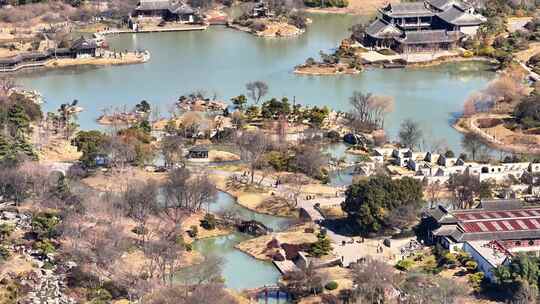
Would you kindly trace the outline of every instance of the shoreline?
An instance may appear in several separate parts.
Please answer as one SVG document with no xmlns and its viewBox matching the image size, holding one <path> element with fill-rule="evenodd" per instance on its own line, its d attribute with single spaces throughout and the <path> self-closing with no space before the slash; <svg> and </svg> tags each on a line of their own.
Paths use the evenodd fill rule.
<svg viewBox="0 0 540 304">
<path fill-rule="evenodd" d="M 291 219 L 298 218 L 295 216 L 286 216 L 282 214 L 277 215 L 273 213 L 267 212 L 264 210 L 260 210 L 247 204 L 242 203 L 239 199 L 242 195 L 251 195 L 249 194 L 258 195 L 262 195 L 266 194 L 264 193 L 239 192 L 228 189 L 222 185 L 218 182 L 214 180 L 216 187 L 218 190 L 227 194 L 234 198 L 236 204 L 253 212 L 261 215 L 265 215 L 283 218 Z"/>
<path fill-rule="evenodd" d="M 267 38 L 294 38 L 299 36 L 305 33 L 306 30 L 297 28 L 291 25 L 291 27 L 293 27 L 297 30 L 293 33 L 291 34 L 282 35 L 277 33 L 281 33 L 279 29 L 275 32 L 272 34 L 264 34 L 264 30 L 263 32 L 255 32 L 249 28 L 230 22 L 228 22 L 225 26 L 234 30 L 247 33 L 252 35 L 256 37 Z"/>
<path fill-rule="evenodd" d="M 0 70 L 0 74 L 15 74 L 35 70 L 49 70 L 73 67 L 84 67 L 82 66 L 101 67 L 124 65 L 141 64 L 150 60 L 150 54 L 147 53 L 139 55 L 135 55 L 129 52 L 126 58 L 106 58 L 102 57 L 80 58 L 55 58 L 43 62 L 23 64 L 10 69 Z"/>
<path fill-rule="evenodd" d="M 315 67 L 315 69 L 321 69 L 323 70 L 315 71 L 310 71 L 311 67 L 298 67 L 298 66 L 294 68 L 293 73 L 297 75 L 314 76 L 329 76 L 346 75 L 350 75 L 352 76 L 357 75 L 361 73 L 361 71 L 356 69 L 345 69 L 344 71 L 340 71 L 335 68 L 337 67 Z M 324 71 L 324 69 L 330 70 L 334 70 L 332 71 Z"/>
<path fill-rule="evenodd" d="M 203 24 L 201 25 L 188 25 L 190 26 L 185 25 L 180 27 L 152 27 L 149 29 L 131 30 L 133 29 L 115 29 L 95 32 L 96 34 L 104 36 L 124 34 L 152 33 L 167 32 L 171 32 L 194 31 L 202 31 L 207 29 L 211 24 Z"/>
<path fill-rule="evenodd" d="M 485 144 L 494 149 L 515 153 L 521 153 L 539 155 L 540 153 L 540 148 L 531 147 L 531 145 L 538 146 L 538 144 L 532 144 L 528 146 L 523 144 L 507 143 L 499 140 L 493 136 L 488 134 L 479 127 L 477 126 L 476 122 L 480 119 L 501 119 L 509 116 L 506 114 L 484 113 L 479 113 L 468 117 L 460 116 L 452 125 L 453 128 L 462 134 L 476 134 Z M 521 136 L 525 136 L 527 134 L 518 134 L 505 128 L 509 133 L 510 131 L 515 139 Z"/>
<path fill-rule="evenodd" d="M 409 63 L 405 65 L 405 68 L 420 68 L 436 66 L 449 63 L 473 62 L 479 62 L 493 64 L 499 63 L 494 59 L 488 58 L 489 57 L 477 56 L 467 58 L 460 56 L 452 56 L 450 57 L 443 57 L 435 59 L 430 61 Z"/>
</svg>

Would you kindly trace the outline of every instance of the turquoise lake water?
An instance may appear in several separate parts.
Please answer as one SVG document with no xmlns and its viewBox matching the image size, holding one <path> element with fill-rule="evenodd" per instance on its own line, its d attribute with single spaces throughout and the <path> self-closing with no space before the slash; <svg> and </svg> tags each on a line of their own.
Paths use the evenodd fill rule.
<svg viewBox="0 0 540 304">
<path fill-rule="evenodd" d="M 354 76 L 348 75 L 319 77 L 311 76 L 299 76 L 292 73 L 294 66 L 305 61 L 309 57 L 317 57 L 320 50 L 328 51 L 337 46 L 340 40 L 349 35 L 348 30 L 361 17 L 334 15 L 315 15 L 306 33 L 297 38 L 275 39 L 265 39 L 219 26 L 200 32 L 186 32 L 118 35 L 109 38 L 111 46 L 117 50 L 132 49 L 149 49 L 152 55 L 151 60 L 145 64 L 99 68 L 78 68 L 33 72 L 20 75 L 17 80 L 27 87 L 39 90 L 45 97 L 47 110 L 53 110 L 63 103 L 78 99 L 86 111 L 80 115 L 80 123 L 83 128 L 97 128 L 95 120 L 105 108 L 128 106 L 128 109 L 143 98 L 159 106 L 165 116 L 170 106 L 180 95 L 200 90 L 227 100 L 231 97 L 245 92 L 245 83 L 255 80 L 262 80 L 268 83 L 270 90 L 269 96 L 294 96 L 299 104 L 326 105 L 338 110 L 348 110 L 348 97 L 356 90 L 395 97 L 395 110 L 387 118 L 385 128 L 394 139 L 402 119 L 412 118 L 420 122 L 428 141 L 434 138 L 444 138 L 451 148 L 459 150 L 460 134 L 451 128 L 449 123 L 461 109 L 464 100 L 472 92 L 483 87 L 495 74 L 487 70 L 485 65 L 476 63 L 449 64 L 437 67 L 413 69 L 371 69 Z"/>
</svg>

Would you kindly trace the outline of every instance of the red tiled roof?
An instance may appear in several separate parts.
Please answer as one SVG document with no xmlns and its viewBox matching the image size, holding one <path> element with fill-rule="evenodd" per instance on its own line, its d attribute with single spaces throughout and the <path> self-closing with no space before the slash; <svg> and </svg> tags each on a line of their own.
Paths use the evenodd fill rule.
<svg viewBox="0 0 540 304">
<path fill-rule="evenodd" d="M 463 228 L 464 232 L 491 232 L 508 231 L 531 230 L 540 230 L 540 222 L 529 219 L 521 218 L 523 219 L 509 219 L 495 220 L 468 222 L 463 222 L 459 224 Z"/>
<path fill-rule="evenodd" d="M 468 211 L 454 212 L 453 214 L 458 220 L 463 222 L 472 221 L 485 220 L 507 218 L 507 219 L 528 218 L 535 218 L 540 219 L 540 208 L 532 208 L 530 209 L 511 210 L 493 211 L 487 211 L 483 210 L 475 211 Z"/>
<path fill-rule="evenodd" d="M 475 211 L 463 211 L 452 213 L 458 220 L 459 225 L 465 233 L 499 232 L 512 231 L 517 231 L 540 230 L 540 208 L 533 208 L 529 209 L 512 210 L 490 211 L 481 210 Z"/>
</svg>

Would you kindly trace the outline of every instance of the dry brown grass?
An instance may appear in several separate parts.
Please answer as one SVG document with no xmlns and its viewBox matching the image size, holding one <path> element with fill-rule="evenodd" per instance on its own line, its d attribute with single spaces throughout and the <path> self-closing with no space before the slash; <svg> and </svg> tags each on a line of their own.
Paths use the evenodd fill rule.
<svg viewBox="0 0 540 304">
<path fill-rule="evenodd" d="M 187 243 L 191 243 L 196 239 L 200 239 L 219 236 L 231 234 L 232 229 L 216 227 L 215 229 L 211 230 L 207 230 L 200 226 L 200 222 L 204 217 L 204 212 L 199 213 L 193 214 L 186 219 L 182 223 L 182 230 L 186 231 L 191 230 L 191 226 L 197 226 L 198 233 L 195 239 L 191 238 L 186 232 L 184 235 L 184 239 Z"/>
<path fill-rule="evenodd" d="M 274 249 L 267 249 L 267 245 L 274 237 L 281 243 L 295 244 L 312 243 L 317 240 L 316 233 L 307 233 L 303 230 L 308 226 L 296 226 L 285 232 L 275 233 L 247 240 L 236 245 L 236 248 L 252 256 L 257 259 L 270 261 L 272 260 L 270 255 L 273 253 Z"/>
<path fill-rule="evenodd" d="M 160 173 L 148 172 L 140 168 L 131 167 L 119 172 L 111 170 L 104 172 L 98 172 L 94 175 L 82 180 L 83 183 L 90 187 L 100 191 L 110 191 L 117 192 L 125 190 L 127 187 L 128 183 L 135 181 L 143 181 L 154 180 L 158 182 L 163 182 L 166 177 L 166 173 Z"/>
</svg>

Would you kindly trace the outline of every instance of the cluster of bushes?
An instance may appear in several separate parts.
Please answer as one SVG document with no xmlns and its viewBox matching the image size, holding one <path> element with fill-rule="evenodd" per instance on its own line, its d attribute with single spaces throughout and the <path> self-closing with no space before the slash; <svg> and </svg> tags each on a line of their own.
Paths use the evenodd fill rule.
<svg viewBox="0 0 540 304">
<path fill-rule="evenodd" d="M 343 8 L 348 6 L 349 4 L 348 0 L 326 0 L 328 1 L 322 0 L 304 0 L 304 4 L 309 7 L 316 7 L 320 8 L 331 7 Z"/>
<path fill-rule="evenodd" d="M 33 249 L 38 251 L 43 255 L 47 255 L 55 252 L 56 248 L 55 244 L 50 240 L 60 235 L 57 227 L 60 222 L 60 217 L 53 213 L 44 212 L 42 213 L 38 213 L 33 216 L 31 224 L 32 233 L 33 233 L 36 239 L 33 245 Z"/>
<path fill-rule="evenodd" d="M 305 29 L 307 24 L 307 22 L 306 24 L 307 19 L 304 15 L 296 14 L 291 14 L 288 19 L 288 23 L 300 29 Z"/>
<path fill-rule="evenodd" d="M 325 289 L 330 290 L 330 291 L 333 290 L 337 289 L 339 285 L 338 284 L 336 281 L 331 281 L 326 284 L 325 285 Z"/>
<path fill-rule="evenodd" d="M 263 31 L 266 29 L 266 25 L 263 23 L 257 20 L 253 20 L 248 14 L 244 14 L 239 17 L 233 20 L 233 23 L 237 24 L 241 26 L 246 27 L 255 32 Z"/>
<path fill-rule="evenodd" d="M 214 230 L 217 226 L 217 221 L 214 215 L 209 213 L 207 213 L 204 218 L 200 221 L 202 227 L 207 230 Z"/>
<path fill-rule="evenodd" d="M 531 95 L 519 103 L 515 108 L 513 112 L 513 115 L 518 123 L 525 129 L 534 128 L 540 127 L 540 96 L 535 95 Z"/>
<path fill-rule="evenodd" d="M 495 39 L 499 42 L 493 44 L 493 46 L 485 44 L 477 40 L 469 40 L 464 43 L 464 48 L 466 48 L 469 56 L 475 55 L 487 57 L 495 59 L 499 61 L 502 65 L 506 65 L 512 61 L 513 57 L 512 52 L 517 49 L 517 46 L 509 42 L 505 42 L 504 40 Z M 522 40 L 515 40 L 518 41 L 522 48 Z"/>
<path fill-rule="evenodd" d="M 308 252 L 311 256 L 318 257 L 320 257 L 326 255 L 330 253 L 332 249 L 331 242 L 326 233 L 320 232 L 317 236 L 317 240 L 315 243 L 311 244 L 310 248 Z"/>
<path fill-rule="evenodd" d="M 99 304 L 109 303 L 113 300 L 124 298 L 128 296 L 127 290 L 113 281 L 103 281 L 97 276 L 79 267 L 76 267 L 71 269 L 66 278 L 68 286 L 71 288 L 83 288 L 87 290 L 86 295 L 86 299 L 92 303 Z"/>
</svg>

